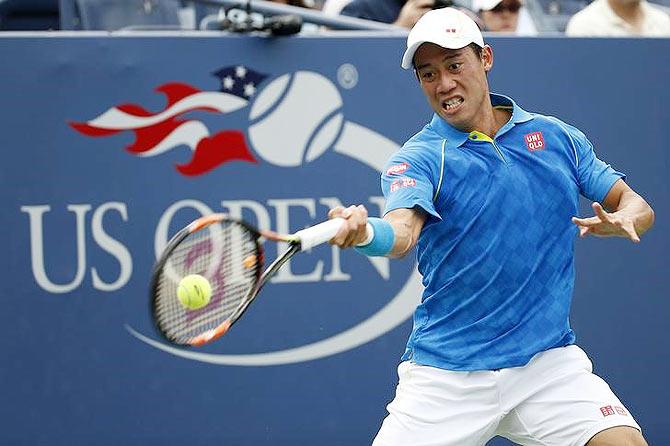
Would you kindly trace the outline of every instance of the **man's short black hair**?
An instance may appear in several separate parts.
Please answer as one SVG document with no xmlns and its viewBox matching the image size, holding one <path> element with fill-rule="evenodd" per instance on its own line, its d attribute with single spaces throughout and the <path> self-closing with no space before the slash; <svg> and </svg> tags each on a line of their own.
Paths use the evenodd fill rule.
<svg viewBox="0 0 670 446">
<path fill-rule="evenodd" d="M 470 48 L 474 51 L 475 55 L 477 55 L 480 59 L 482 55 L 483 48 L 478 45 L 475 43 L 471 43 L 467 46 Z"/>
<path fill-rule="evenodd" d="M 477 57 L 481 59 L 482 55 L 483 48 L 478 45 L 475 43 L 470 43 L 468 46 L 474 53 Z M 416 71 L 416 67 L 414 64 L 414 60 L 413 63 L 414 67 L 415 73 Z M 417 72 L 417 76 L 418 78 L 418 74 Z"/>
</svg>

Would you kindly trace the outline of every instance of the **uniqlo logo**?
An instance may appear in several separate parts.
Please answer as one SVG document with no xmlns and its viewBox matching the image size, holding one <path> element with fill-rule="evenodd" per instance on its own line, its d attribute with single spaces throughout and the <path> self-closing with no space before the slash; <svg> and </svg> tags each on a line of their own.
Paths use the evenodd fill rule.
<svg viewBox="0 0 670 446">
<path fill-rule="evenodd" d="M 525 135 L 524 140 L 527 146 L 528 150 L 532 152 L 534 151 L 543 150 L 545 147 L 545 143 L 543 137 L 542 132 L 534 132 Z"/>
<path fill-rule="evenodd" d="M 609 406 L 605 406 L 600 408 L 600 410 L 603 416 L 605 417 L 616 414 L 612 406 L 610 404 Z"/>
<path fill-rule="evenodd" d="M 628 414 L 626 410 L 623 407 L 619 406 L 614 406 L 615 411 L 616 411 L 619 415 L 628 416 Z"/>
</svg>

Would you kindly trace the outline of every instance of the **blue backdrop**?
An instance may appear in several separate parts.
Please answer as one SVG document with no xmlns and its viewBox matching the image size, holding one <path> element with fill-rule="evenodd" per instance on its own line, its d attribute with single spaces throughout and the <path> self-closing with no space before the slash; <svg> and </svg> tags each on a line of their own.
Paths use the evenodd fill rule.
<svg viewBox="0 0 670 446">
<path fill-rule="evenodd" d="M 378 171 L 385 158 L 429 119 L 430 112 L 412 74 L 398 68 L 404 41 L 390 37 L 351 37 L 270 39 L 239 37 L 60 37 L 35 35 L 0 37 L 0 85 L 3 163 L 0 173 L 6 253 L 1 280 L 0 345 L 6 356 L 0 367 L 2 444 L 27 445 L 164 445 L 224 443 L 238 445 L 368 445 L 385 414 L 385 404 L 393 397 L 398 359 L 410 329 L 406 319 L 419 294 L 413 259 L 373 262 L 354 253 L 319 247 L 299 258 L 263 292 L 249 314 L 225 340 L 196 351 L 171 350 L 154 334 L 148 312 L 147 284 L 153 260 L 168 235 L 205 211 L 227 211 L 273 229 L 294 230 L 324 219 L 330 205 L 363 203 L 376 215 L 381 208 Z M 650 444 L 670 443 L 664 371 L 670 366 L 665 326 L 670 310 L 666 256 L 668 249 L 668 157 L 666 133 L 670 39 L 588 40 L 491 38 L 496 60 L 490 79 L 492 90 L 513 96 L 525 109 L 556 115 L 582 129 L 593 140 L 599 156 L 628 174 L 628 181 L 656 210 L 657 224 L 638 246 L 618 238 L 577 240 L 577 279 L 572 321 L 580 345 L 591 355 L 597 372 L 606 379 L 642 425 Z M 220 138 L 237 138 L 237 152 L 219 158 L 207 149 Z"/>
</svg>

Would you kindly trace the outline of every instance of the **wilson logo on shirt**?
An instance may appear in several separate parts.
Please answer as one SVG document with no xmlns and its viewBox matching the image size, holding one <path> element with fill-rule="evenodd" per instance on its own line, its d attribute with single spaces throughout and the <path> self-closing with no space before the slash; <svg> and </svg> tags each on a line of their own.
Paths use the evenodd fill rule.
<svg viewBox="0 0 670 446">
<path fill-rule="evenodd" d="M 535 132 L 524 135 L 524 140 L 529 151 L 531 152 L 545 149 L 545 142 L 543 137 L 542 132 Z"/>
</svg>

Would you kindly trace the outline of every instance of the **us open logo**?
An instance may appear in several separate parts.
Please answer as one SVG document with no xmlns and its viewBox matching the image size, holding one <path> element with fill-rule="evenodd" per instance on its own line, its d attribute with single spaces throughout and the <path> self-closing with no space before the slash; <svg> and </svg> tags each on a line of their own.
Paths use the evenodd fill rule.
<svg viewBox="0 0 670 446">
<path fill-rule="evenodd" d="M 86 136 L 106 138 L 121 132 L 133 132 L 136 140 L 125 150 L 141 158 L 162 155 L 180 146 L 188 146 L 191 151 L 190 161 L 174 166 L 179 175 L 207 178 L 232 161 L 248 163 L 283 172 L 284 183 L 274 186 L 281 189 L 296 188 L 296 198 L 266 201 L 275 211 L 276 229 L 287 232 L 289 206 L 301 206 L 313 214 L 315 205 L 335 205 L 336 197 L 306 198 L 312 192 L 309 185 L 293 186 L 287 183 L 309 174 L 321 158 L 334 156 L 348 167 L 342 169 L 370 169 L 369 184 L 378 191 L 378 176 L 390 155 L 399 149 L 398 144 L 366 126 L 346 119 L 344 102 L 337 85 L 322 74 L 310 71 L 298 71 L 273 77 L 242 66 L 231 66 L 215 71 L 220 83 L 219 91 L 205 91 L 188 84 L 173 82 L 160 85 L 156 90 L 167 97 L 167 104 L 162 111 L 150 112 L 138 105 L 128 104 L 113 107 L 88 121 L 70 123 L 73 128 Z M 342 324 L 343 329 L 322 339 L 313 339 L 302 344 L 260 353 L 228 354 L 175 348 L 129 325 L 127 330 L 142 342 L 175 356 L 212 364 L 246 366 L 268 366 L 294 363 L 322 358 L 352 349 L 382 336 L 409 318 L 419 302 L 422 291 L 421 278 L 413 266 L 396 283 L 385 304 L 366 317 L 352 324 Z M 218 211 L 197 200 L 182 200 L 167 208 L 156 229 L 156 253 L 161 252 L 167 240 L 170 219 L 182 208 L 189 207 L 202 214 Z M 342 271 L 319 271 L 324 263 L 320 259 L 309 280 L 303 279 L 311 274 L 295 274 L 277 278 L 279 282 L 290 283 L 302 280 L 326 289 L 332 280 L 349 280 Z M 254 210 L 260 223 L 272 220 L 261 202 L 243 196 L 242 199 L 221 201 L 231 213 L 241 217 L 243 209 Z M 365 258 L 379 274 L 374 280 L 391 280 L 387 258 Z M 220 129 L 192 117 L 193 112 L 229 119 L 231 126 Z M 271 284 L 264 290 L 254 311 L 262 311 L 263 300 L 280 298 Z M 219 174 L 225 179 L 234 168 L 232 164 Z M 336 186 L 347 179 L 334 176 L 330 181 Z"/>
</svg>

